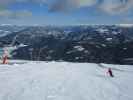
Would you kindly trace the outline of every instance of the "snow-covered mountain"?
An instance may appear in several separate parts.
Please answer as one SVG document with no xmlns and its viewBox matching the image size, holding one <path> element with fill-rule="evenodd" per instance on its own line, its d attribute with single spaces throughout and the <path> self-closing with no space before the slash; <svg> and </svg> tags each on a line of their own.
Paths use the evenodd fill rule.
<svg viewBox="0 0 133 100">
<path fill-rule="evenodd" d="M 0 25 L 0 37 L 3 37 L 14 32 L 17 32 L 24 29 L 25 28 L 27 28 L 25 26 L 21 26 L 11 25 Z"/>
<path fill-rule="evenodd" d="M 10 61 L 9 59 L 9 65 L 0 65 L 0 100 L 133 100 L 133 88 L 132 84 L 133 80 L 133 66 L 126 65 L 122 66 L 118 65 L 96 64 L 86 63 L 79 63 L 57 62 L 41 62 L 19 61 Z M 114 76 L 113 78 L 108 76 L 106 73 L 108 67 L 112 68 L 112 69 Z"/>
<path fill-rule="evenodd" d="M 61 27 L 55 26 L 9 26 L 3 25 L 5 26 L 1 26 L 3 30 L 6 29 L 13 30 L 10 34 L 6 34 L 5 36 L 3 32 L 1 35 L 3 35 L 0 39 L 0 47 L 9 46 L 17 46 L 21 44 L 26 45 L 26 46 L 19 48 L 15 49 L 11 54 L 13 59 L 44 60 L 52 61 L 53 60 L 61 60 L 75 62 L 84 62 L 107 63 L 128 64 L 133 64 L 133 60 L 126 60 L 128 59 L 132 59 L 133 57 L 133 52 L 132 54 L 133 49 L 132 44 L 133 46 L 133 27 L 124 27 L 121 25 L 95 25 L 67 26 L 59 26 Z"/>
</svg>

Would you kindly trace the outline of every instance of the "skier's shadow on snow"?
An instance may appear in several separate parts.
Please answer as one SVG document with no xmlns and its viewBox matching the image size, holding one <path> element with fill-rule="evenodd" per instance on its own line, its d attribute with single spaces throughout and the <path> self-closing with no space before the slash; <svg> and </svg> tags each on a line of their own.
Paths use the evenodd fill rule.
<svg viewBox="0 0 133 100">
<path fill-rule="evenodd" d="M 7 65 L 15 65 L 15 64 L 19 65 L 26 64 L 26 62 L 17 62 L 13 63 L 15 62 L 9 62 L 11 63 L 7 63 Z"/>
</svg>

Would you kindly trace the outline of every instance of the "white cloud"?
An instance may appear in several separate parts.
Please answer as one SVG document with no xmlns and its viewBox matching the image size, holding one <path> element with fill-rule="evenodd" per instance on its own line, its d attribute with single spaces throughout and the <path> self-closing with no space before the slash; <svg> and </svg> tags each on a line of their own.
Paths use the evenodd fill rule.
<svg viewBox="0 0 133 100">
<path fill-rule="evenodd" d="M 57 1 L 50 4 L 49 5 L 50 10 L 55 11 L 63 11 L 70 10 L 83 7 L 87 7 L 92 6 L 96 4 L 98 0 L 55 0 Z"/>
<path fill-rule="evenodd" d="M 1 10 L 0 13 L 0 17 L 7 17 L 13 14 L 12 13 L 12 12 L 8 10 Z"/>
<path fill-rule="evenodd" d="M 99 8 L 106 13 L 113 14 L 118 14 L 126 12 L 131 9 L 133 8 L 133 0 L 0 0 L 0 7 L 4 7 L 5 8 L 9 6 L 7 5 L 17 2 L 28 2 L 33 3 L 31 2 L 38 3 L 41 5 L 44 4 L 44 3 L 48 5 L 49 9 L 52 11 L 68 11 L 70 10 L 79 8 L 83 7 L 98 6 L 95 8 L 98 8 L 99 10 Z M 99 4 L 97 3 L 100 2 Z M 1 13 L 3 13 L 2 11 Z M 95 5 L 96 4 L 98 5 Z"/>
<path fill-rule="evenodd" d="M 133 0 L 105 0 L 101 3 L 102 4 L 98 6 L 105 12 L 111 14 L 118 14 L 123 13 L 131 9 L 132 9 L 133 5 Z"/>
<path fill-rule="evenodd" d="M 49 4 L 49 8 L 53 11 L 61 11 L 74 9 L 84 7 L 97 6 L 94 8 L 96 8 L 100 9 L 99 8 L 104 12 L 110 14 L 117 14 L 124 13 L 132 9 L 133 7 L 133 0 L 54 0 L 57 2 L 55 2 L 50 5 Z"/>
<path fill-rule="evenodd" d="M 44 3 L 48 1 L 49 0 L 0 0 L 0 5 L 5 5 L 10 4 L 16 2 L 38 2 L 41 3 L 39 2 Z"/>
<path fill-rule="evenodd" d="M 23 10 L 23 11 L 14 12 L 14 14 L 13 15 L 17 18 L 29 17 L 32 16 L 32 12 L 31 12 L 27 10 Z"/>
<path fill-rule="evenodd" d="M 0 6 L 2 6 L 6 7 L 10 4 L 12 4 L 16 2 L 22 3 L 23 2 L 27 2 L 34 3 L 32 2 L 42 4 L 44 3 L 47 4 L 50 9 L 57 10 L 57 11 L 60 10 L 64 10 L 69 9 L 78 8 L 86 6 L 91 6 L 95 4 L 98 0 L 0 0 Z"/>
<path fill-rule="evenodd" d="M 5 18 L 15 18 L 13 19 L 19 18 L 28 17 L 32 16 L 32 13 L 31 12 L 26 10 L 20 11 L 15 12 L 10 10 L 1 10 L 0 13 L 0 17 Z"/>
<path fill-rule="evenodd" d="M 94 5 L 99 1 L 97 0 L 78 0 L 80 8 L 81 7 L 84 6 L 82 7 L 86 6 L 90 6 Z"/>
</svg>

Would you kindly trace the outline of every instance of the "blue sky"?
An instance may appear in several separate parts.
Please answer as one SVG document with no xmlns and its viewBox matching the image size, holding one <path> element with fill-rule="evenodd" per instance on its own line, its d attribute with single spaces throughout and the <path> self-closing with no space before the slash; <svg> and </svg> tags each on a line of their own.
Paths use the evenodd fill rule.
<svg viewBox="0 0 133 100">
<path fill-rule="evenodd" d="M 126 24 L 133 23 L 133 0 L 1 0 L 0 3 L 0 24 L 8 24 L 27 25 L 65 25 L 94 24 Z"/>
</svg>

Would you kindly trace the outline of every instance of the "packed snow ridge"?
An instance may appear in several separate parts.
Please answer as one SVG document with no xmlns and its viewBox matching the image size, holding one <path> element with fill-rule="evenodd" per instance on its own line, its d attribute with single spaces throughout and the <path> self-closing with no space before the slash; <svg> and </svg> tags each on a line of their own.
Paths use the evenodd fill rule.
<svg viewBox="0 0 133 100">
<path fill-rule="evenodd" d="M 9 64 L 5 65 L 0 65 L 0 100 L 133 100 L 133 85 L 132 87 L 133 79 L 133 66 L 126 65 L 122 66 L 118 65 L 98 64 L 84 63 L 79 63 L 57 62 L 40 62 L 16 61 L 10 62 L 9 60 Z M 108 76 L 106 73 L 106 71 L 108 67 L 112 68 L 112 69 L 114 76 L 113 78 Z"/>
</svg>

